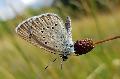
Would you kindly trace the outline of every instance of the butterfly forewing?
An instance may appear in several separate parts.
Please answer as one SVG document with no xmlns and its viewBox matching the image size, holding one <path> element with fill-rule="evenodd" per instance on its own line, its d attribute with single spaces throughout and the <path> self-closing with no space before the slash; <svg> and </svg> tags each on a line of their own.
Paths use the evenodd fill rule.
<svg viewBox="0 0 120 79">
<path fill-rule="evenodd" d="M 60 17 L 59 18 L 56 14 L 48 13 L 46 14 L 44 14 L 37 16 L 32 17 L 24 21 L 17 26 L 16 31 L 19 36 L 25 40 L 31 43 L 36 46 L 40 47 L 41 48 L 47 49 L 49 51 L 58 52 L 62 52 L 64 51 L 66 47 L 65 48 L 65 43 L 67 40 L 67 35 L 63 22 Z"/>
</svg>

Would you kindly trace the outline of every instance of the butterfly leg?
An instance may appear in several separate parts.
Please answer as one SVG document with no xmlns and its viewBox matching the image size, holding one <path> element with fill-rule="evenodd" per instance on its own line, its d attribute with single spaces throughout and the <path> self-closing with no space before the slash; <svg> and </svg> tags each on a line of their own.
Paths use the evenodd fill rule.
<svg viewBox="0 0 120 79">
<path fill-rule="evenodd" d="M 69 58 L 66 56 L 62 55 L 60 56 L 61 58 L 60 68 L 62 69 L 63 65 L 63 61 L 65 61 Z"/>
<path fill-rule="evenodd" d="M 61 59 L 61 68 L 62 70 L 63 61 L 66 61 L 68 59 L 67 55 L 62 54 L 60 55 Z"/>
<path fill-rule="evenodd" d="M 61 65 L 60 63 L 61 67 L 61 71 L 62 70 L 63 60 L 61 60 Z"/>
<path fill-rule="evenodd" d="M 49 66 L 49 65 L 55 62 L 57 58 L 55 58 L 52 62 L 48 64 L 45 68 L 46 70 Z"/>
</svg>

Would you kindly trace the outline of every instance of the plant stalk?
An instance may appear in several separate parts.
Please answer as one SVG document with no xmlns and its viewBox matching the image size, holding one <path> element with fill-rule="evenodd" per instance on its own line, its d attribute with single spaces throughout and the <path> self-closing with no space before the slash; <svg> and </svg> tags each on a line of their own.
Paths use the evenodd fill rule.
<svg viewBox="0 0 120 79">
<path fill-rule="evenodd" d="M 102 40 L 95 42 L 94 41 L 94 45 L 95 45 L 106 42 L 112 40 L 120 38 L 120 36 L 116 36 Z"/>
</svg>

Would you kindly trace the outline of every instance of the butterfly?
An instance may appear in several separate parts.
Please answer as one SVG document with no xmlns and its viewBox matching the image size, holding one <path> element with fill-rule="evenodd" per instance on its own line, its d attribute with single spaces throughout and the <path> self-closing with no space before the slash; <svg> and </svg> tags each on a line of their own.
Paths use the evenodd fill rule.
<svg viewBox="0 0 120 79">
<path fill-rule="evenodd" d="M 65 61 L 69 58 L 67 57 L 73 53 L 77 55 L 85 54 L 90 51 L 94 48 L 93 41 L 90 39 L 86 39 L 74 42 L 73 43 L 72 36 L 72 32 L 71 34 L 72 29 L 71 24 L 71 20 L 69 16 L 66 18 L 66 22 L 64 24 L 63 21 L 57 14 L 51 13 L 47 13 L 43 14 L 36 16 L 31 17 L 22 22 L 17 26 L 15 30 L 16 30 L 17 35 L 19 36 L 26 41 L 36 46 L 44 49 L 50 52 L 55 52 L 59 55 L 63 62 L 64 61 Z"/>
</svg>

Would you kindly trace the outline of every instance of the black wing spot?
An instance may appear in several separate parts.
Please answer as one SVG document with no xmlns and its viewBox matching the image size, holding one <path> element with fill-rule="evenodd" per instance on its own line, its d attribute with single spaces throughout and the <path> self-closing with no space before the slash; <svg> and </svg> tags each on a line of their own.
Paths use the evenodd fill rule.
<svg viewBox="0 0 120 79">
<path fill-rule="evenodd" d="M 68 46 L 68 44 L 65 45 Z"/>
<path fill-rule="evenodd" d="M 44 15 L 40 16 L 42 17 L 46 16 Z"/>
<path fill-rule="evenodd" d="M 54 29 L 54 27 L 51 28 Z"/>
<path fill-rule="evenodd" d="M 50 16 L 50 14 L 47 14 L 47 16 Z"/>
<path fill-rule="evenodd" d="M 57 24 L 56 22 L 55 26 L 59 25 Z"/>
<path fill-rule="evenodd" d="M 45 31 L 40 31 L 43 33 Z"/>
<path fill-rule="evenodd" d="M 32 34 L 29 34 L 29 39 L 33 38 L 32 37 L 31 38 Z"/>
<path fill-rule="evenodd" d="M 47 44 L 47 42 L 44 43 Z"/>
<path fill-rule="evenodd" d="M 73 45 L 70 45 L 70 47 L 73 47 Z"/>
<path fill-rule="evenodd" d="M 35 22 L 40 23 L 38 21 Z"/>
<path fill-rule="evenodd" d="M 45 38 L 44 36 L 43 38 Z"/>
<path fill-rule="evenodd" d="M 60 39 L 64 38 L 63 34 L 60 38 L 62 38 Z"/>
<path fill-rule="evenodd" d="M 53 35 L 52 38 L 54 37 Z"/>
<path fill-rule="evenodd" d="M 45 28 L 42 29 L 45 30 Z"/>
</svg>

